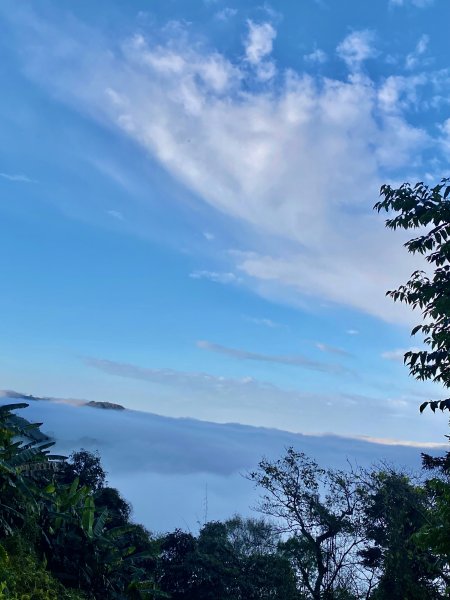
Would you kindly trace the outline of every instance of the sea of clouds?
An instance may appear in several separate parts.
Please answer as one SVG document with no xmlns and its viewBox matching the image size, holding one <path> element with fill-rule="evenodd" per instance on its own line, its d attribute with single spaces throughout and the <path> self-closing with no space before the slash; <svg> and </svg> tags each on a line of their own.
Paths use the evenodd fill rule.
<svg viewBox="0 0 450 600">
<path fill-rule="evenodd" d="M 114 411 L 49 400 L 31 400 L 28 407 L 19 413 L 32 422 L 43 422 L 42 431 L 56 440 L 56 450 L 66 454 L 81 448 L 99 452 L 108 475 L 109 483 L 117 488 L 132 505 L 134 519 L 146 525 L 150 530 L 160 532 L 171 530 L 177 527 L 194 531 L 206 520 L 224 519 L 238 512 L 248 516 L 258 501 L 258 493 L 244 475 L 254 469 L 262 457 L 278 458 L 289 445 L 313 457 L 324 467 L 348 468 L 349 464 L 367 467 L 385 461 L 411 471 L 420 469 L 420 448 L 406 445 L 388 444 L 331 435 L 312 436 L 231 423 L 221 424 L 184 418 L 174 418 L 130 410 Z M 1 403 L 18 402 L 16 398 L 1 398 Z"/>
</svg>

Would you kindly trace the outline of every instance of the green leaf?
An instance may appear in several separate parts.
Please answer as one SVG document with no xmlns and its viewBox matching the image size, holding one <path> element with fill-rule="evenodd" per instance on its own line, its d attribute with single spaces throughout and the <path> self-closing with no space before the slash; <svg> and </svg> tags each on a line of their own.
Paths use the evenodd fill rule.
<svg viewBox="0 0 450 600">
<path fill-rule="evenodd" d="M 423 402 L 420 406 L 420 413 L 423 413 L 424 409 L 428 406 L 429 402 L 427 401 Z"/>
<path fill-rule="evenodd" d="M 88 496 L 85 501 L 84 507 L 82 515 L 82 525 L 83 529 L 89 538 L 93 537 L 93 528 L 95 508 L 94 501 L 92 496 Z"/>
</svg>

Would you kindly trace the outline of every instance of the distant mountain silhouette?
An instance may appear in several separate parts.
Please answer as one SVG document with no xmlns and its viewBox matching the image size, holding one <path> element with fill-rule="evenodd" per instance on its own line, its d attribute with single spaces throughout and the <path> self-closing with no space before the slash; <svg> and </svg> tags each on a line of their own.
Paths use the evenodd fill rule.
<svg viewBox="0 0 450 600">
<path fill-rule="evenodd" d="M 114 410 L 126 410 L 124 406 L 117 404 L 109 402 L 101 401 L 90 401 L 85 404 L 85 406 L 86 406 L 103 409 Z"/>
<path fill-rule="evenodd" d="M 0 390 L 0 398 L 7 398 L 16 400 L 33 401 L 45 401 L 62 402 L 66 404 L 73 404 L 79 406 L 86 406 L 103 409 L 121 411 L 126 410 L 124 406 L 118 404 L 105 401 L 86 401 L 70 399 L 64 399 L 53 397 L 41 397 L 30 394 L 26 394 L 12 390 Z"/>
</svg>

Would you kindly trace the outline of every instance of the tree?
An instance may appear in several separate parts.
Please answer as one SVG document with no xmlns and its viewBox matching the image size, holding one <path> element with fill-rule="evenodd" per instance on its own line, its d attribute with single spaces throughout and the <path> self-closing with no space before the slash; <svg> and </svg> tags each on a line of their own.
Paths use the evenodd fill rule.
<svg viewBox="0 0 450 600">
<path fill-rule="evenodd" d="M 429 497 L 423 486 L 414 485 L 406 475 L 388 468 L 368 474 L 365 490 L 364 504 L 365 526 L 368 544 L 361 552 L 364 566 L 375 570 L 378 580 L 375 591 L 371 597 L 375 600 L 386 598 L 402 600 L 406 597 L 410 600 L 430 600 L 442 597 L 439 590 L 440 571 L 437 566 L 435 557 L 428 548 L 417 543 L 417 535 L 429 520 Z"/>
<path fill-rule="evenodd" d="M 158 581 L 162 590 L 168 593 L 170 598 L 174 600 L 196 600 L 196 589 L 198 577 L 197 572 L 198 571 L 196 558 L 197 550 L 197 539 L 191 534 L 178 529 L 173 532 L 168 534 L 163 537 L 160 543 L 159 577 Z"/>
<path fill-rule="evenodd" d="M 243 557 L 258 555 L 265 555 L 272 554 L 276 552 L 281 541 L 281 537 L 276 528 L 273 524 L 261 518 L 244 518 L 236 514 L 225 522 L 227 533 L 227 537 L 232 546 L 234 551 L 238 556 Z"/>
<path fill-rule="evenodd" d="M 161 540 L 161 549 L 159 569 L 159 583 L 163 591 L 168 593 L 173 600 L 300 600 L 304 598 L 297 592 L 295 575 L 288 557 L 278 545 L 278 538 L 271 527 L 271 544 L 268 544 L 269 525 L 260 520 L 235 517 L 225 522 L 210 522 L 205 524 L 197 537 L 179 530 L 168 534 Z"/>
<path fill-rule="evenodd" d="M 115 489 L 104 487 L 105 474 L 98 456 L 85 451 L 74 454 L 69 464 L 65 457 L 50 454 L 49 449 L 54 445 L 39 429 L 40 424 L 30 424 L 27 420 L 17 416 L 14 411 L 29 405 L 23 403 L 0 406 L 0 597 L 48 599 L 53 598 L 91 598 L 97 600 L 132 598 L 162 598 L 154 579 L 156 560 L 154 542 L 144 527 L 129 523 L 130 508 Z"/>
<path fill-rule="evenodd" d="M 445 178 L 437 185 L 431 188 L 420 182 L 412 187 L 408 182 L 397 188 L 386 185 L 382 186 L 380 194 L 384 198 L 375 205 L 376 210 L 397 213 L 386 221 L 386 226 L 391 229 L 420 230 L 420 235 L 406 242 L 405 246 L 410 253 L 422 255 L 429 266 L 426 270 L 415 270 L 407 282 L 396 290 L 387 292 L 395 301 L 403 302 L 422 311 L 423 323 L 414 327 L 411 334 L 422 333 L 428 350 L 410 351 L 405 354 L 405 362 L 412 376 L 419 380 L 429 380 L 442 384 L 447 391 L 450 387 L 450 178 Z M 436 569 L 446 588 L 445 598 L 450 590 L 450 513 L 448 509 L 450 498 L 450 452 L 441 457 L 433 457 L 422 453 L 423 466 L 426 470 L 438 470 L 438 476 L 425 482 L 432 504 L 427 519 L 415 537 L 423 551 L 433 553 Z M 450 397 L 424 402 L 420 407 L 421 412 L 428 406 L 433 410 L 450 410 Z"/>
<path fill-rule="evenodd" d="M 67 483 L 71 482 L 76 478 L 78 478 L 80 485 L 89 487 L 92 491 L 96 492 L 103 489 L 106 483 L 106 474 L 103 468 L 98 452 L 91 452 L 82 448 L 81 450 L 72 453 L 61 471 L 60 478 Z"/>
<path fill-rule="evenodd" d="M 355 577 L 360 561 L 358 553 L 364 542 L 362 523 L 362 499 L 357 478 L 354 474 L 320 468 L 316 462 L 290 447 L 285 456 L 273 462 L 264 459 L 259 464 L 259 470 L 250 474 L 249 478 L 265 491 L 258 509 L 264 514 L 275 518 L 283 530 L 295 537 L 296 563 L 301 584 L 301 591 L 309 595 L 315 600 L 342 597 L 344 591 L 351 591 L 354 597 L 363 597 L 359 585 L 365 586 L 364 579 Z"/>
<path fill-rule="evenodd" d="M 198 537 L 197 544 L 198 553 L 197 562 L 199 567 L 197 593 L 196 600 L 238 600 L 239 578 L 240 571 L 239 558 L 235 553 L 228 537 L 226 524 L 219 522 L 209 522 L 203 526 Z"/>
<path fill-rule="evenodd" d="M 405 354 L 405 363 L 408 367 L 411 375 L 419 380 L 431 380 L 442 384 L 446 389 L 450 389 L 450 187 L 450 179 L 444 178 L 441 183 L 431 188 L 420 182 L 413 186 L 406 182 L 397 189 L 387 185 L 383 185 L 379 194 L 384 198 L 374 205 L 376 210 L 396 213 L 393 217 L 386 220 L 386 226 L 391 229 L 420 230 L 420 234 L 404 244 L 409 253 L 422 255 L 431 267 L 428 273 L 423 270 L 413 272 L 408 282 L 397 289 L 386 293 L 396 301 L 403 302 L 422 311 L 424 322 L 414 327 L 411 333 L 415 335 L 420 332 L 424 335 L 424 342 L 430 350 L 410 351 Z M 450 398 L 437 401 L 424 402 L 420 408 L 421 412 L 428 404 L 433 411 L 450 409 Z"/>
<path fill-rule="evenodd" d="M 116 527 L 125 525 L 129 523 L 131 514 L 131 506 L 121 495 L 117 489 L 109 487 L 102 487 L 95 495 L 95 504 L 100 508 L 107 508 L 108 512 L 108 525 L 111 527 Z"/>
<path fill-rule="evenodd" d="M 244 518 L 237 515 L 225 521 L 228 542 L 232 547 L 238 567 L 238 580 L 239 598 L 250 600 L 300 600 L 301 596 L 297 590 L 295 573 L 290 558 L 284 549 L 281 536 L 274 524 L 262 518 Z"/>
<path fill-rule="evenodd" d="M 0 407 L 0 535 L 12 534 L 15 527 L 24 522 L 30 517 L 30 512 L 36 512 L 37 507 L 38 488 L 35 483 L 43 472 L 52 473 L 61 464 L 64 457 L 50 454 L 49 450 L 55 442 L 41 442 L 39 436 L 33 435 L 41 424 L 32 424 L 22 418 L 18 418 L 14 411 L 29 406 L 25 403 L 4 405 Z"/>
</svg>

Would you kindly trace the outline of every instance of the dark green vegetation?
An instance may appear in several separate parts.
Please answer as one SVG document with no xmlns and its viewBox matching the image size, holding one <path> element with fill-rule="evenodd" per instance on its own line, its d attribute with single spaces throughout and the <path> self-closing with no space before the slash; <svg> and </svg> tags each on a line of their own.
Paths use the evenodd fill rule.
<svg viewBox="0 0 450 600">
<path fill-rule="evenodd" d="M 386 226 L 391 229 L 419 230 L 420 235 L 406 242 L 405 246 L 410 253 L 422 255 L 428 264 L 426 270 L 416 270 L 405 285 L 387 293 L 396 301 L 400 301 L 420 310 L 424 319 L 423 323 L 413 328 L 412 335 L 420 333 L 424 334 L 424 343 L 430 349 L 416 352 L 410 351 L 405 354 L 405 363 L 409 368 L 411 375 L 420 380 L 430 380 L 440 383 L 446 388 L 450 388 L 450 179 L 444 179 L 432 189 L 421 182 L 412 187 L 407 183 L 396 189 L 386 185 L 382 186 L 381 191 L 382 200 L 374 206 L 377 211 L 395 212 L 394 216 L 386 220 Z M 442 400 L 422 403 L 421 412 L 428 404 L 434 412 L 438 407 L 442 410 L 450 409 L 450 398 Z"/>
<path fill-rule="evenodd" d="M 0 406 L 0 598 L 28 598 L 32 599 L 63 598 L 100 598 L 145 597 L 146 591 L 154 588 L 153 574 L 156 554 L 155 543 L 143 527 L 129 523 L 130 508 L 115 489 L 106 487 L 105 475 L 97 456 L 84 451 L 78 452 L 69 460 L 49 453 L 52 442 L 35 440 L 39 425 L 31 425 L 15 415 L 15 410 L 26 407 L 26 403 Z"/>
<path fill-rule="evenodd" d="M 37 600 L 78 599 L 267 600 L 439 600 L 450 597 L 450 452 L 441 457 L 423 456 L 424 475 L 413 478 L 386 465 L 370 471 L 324 469 L 302 453 L 291 448 L 277 461 L 263 459 L 248 477 L 261 491 L 260 511 L 266 518 L 244 519 L 237 516 L 226 521 L 204 523 L 197 535 L 179 530 L 162 535 L 155 535 L 130 520 L 131 508 L 116 489 L 109 487 L 98 455 L 82 450 L 68 458 L 50 454 L 52 443 L 39 429 L 15 413 L 28 405 L 19 403 L 0 407 L 0 598 Z M 437 381 L 450 388 L 450 204 L 450 185 L 447 180 L 431 189 L 421 183 L 412 188 L 407 183 L 396 190 L 384 185 L 376 209 L 396 212 L 386 223 L 389 228 L 420 229 L 421 235 L 405 244 L 409 252 L 423 254 L 431 266 L 430 273 L 417 270 L 406 284 L 389 295 L 423 311 L 424 322 L 412 331 L 424 333 L 427 350 L 406 353 L 405 360 L 414 378 Z M 433 410 L 450 408 L 450 399 L 427 402 Z"/>
</svg>

